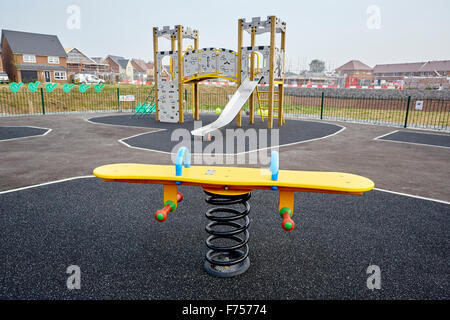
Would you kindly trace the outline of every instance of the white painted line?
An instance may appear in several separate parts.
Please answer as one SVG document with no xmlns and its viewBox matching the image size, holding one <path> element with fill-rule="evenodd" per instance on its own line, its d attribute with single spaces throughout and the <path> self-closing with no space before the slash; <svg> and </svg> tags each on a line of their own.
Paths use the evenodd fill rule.
<svg viewBox="0 0 450 320">
<path fill-rule="evenodd" d="M 412 133 L 425 134 L 431 135 L 435 135 L 448 136 L 450 137 L 450 134 L 441 133 L 429 132 L 421 132 L 413 131 L 417 129 L 411 128 L 406 128 L 402 130 L 405 131 Z M 424 129 L 417 128 L 418 131 L 419 130 L 426 130 Z"/>
<path fill-rule="evenodd" d="M 388 193 L 410 197 L 419 199 L 424 200 L 436 202 L 445 204 L 450 205 L 450 202 L 445 201 L 431 198 L 414 195 L 403 193 L 387 190 L 378 188 L 374 188 L 374 190 L 375 190 Z"/>
<path fill-rule="evenodd" d="M 155 133 L 157 132 L 166 131 L 166 129 L 159 129 L 159 130 L 148 132 L 146 132 L 138 134 L 124 138 L 118 140 L 118 142 L 129 148 L 147 151 L 153 151 L 162 153 L 171 155 L 171 153 L 166 152 L 162 151 L 155 150 L 144 148 L 143 148 L 132 146 L 122 140 L 124 140 L 134 138 L 142 135 Z"/>
<path fill-rule="evenodd" d="M 417 127 L 412 125 L 406 128 L 402 127 L 402 130 L 405 130 L 413 132 L 428 134 L 446 135 L 450 134 L 450 131 L 448 130 L 431 128 L 421 127 Z M 439 133 L 441 132 L 447 132 L 445 133 Z"/>
<path fill-rule="evenodd" d="M 52 184 L 79 179 L 83 179 L 96 177 L 94 175 L 90 175 L 88 176 L 80 176 L 63 179 L 49 182 L 33 185 L 19 188 L 3 191 L 0 192 L 0 195 L 23 190 Z"/>
<path fill-rule="evenodd" d="M 103 118 L 107 116 L 97 116 L 99 117 L 85 118 L 84 119 L 84 120 L 92 124 L 98 125 L 117 126 L 127 127 L 131 128 L 150 129 L 159 129 L 161 128 L 157 128 L 138 126 L 132 126 L 117 124 L 110 124 L 106 123 L 96 122 L 91 121 L 91 119 L 99 118 Z M 122 116 L 125 114 L 115 114 L 111 115 L 107 115 L 108 117 L 111 116 Z"/>
<path fill-rule="evenodd" d="M 78 176 L 59 180 L 43 183 L 24 187 L 3 191 L 0 192 L 0 195 L 29 189 L 47 185 L 55 184 L 59 183 L 73 180 L 82 179 L 97 178 L 93 175 L 89 175 L 85 176 Z M 450 202 L 445 201 L 436 199 L 430 198 L 414 195 L 403 193 L 388 190 L 379 188 L 374 188 L 374 190 L 398 195 L 410 197 L 428 201 L 431 201 L 445 204 L 450 205 Z"/>
<path fill-rule="evenodd" d="M 278 148 L 315 141 L 325 139 L 336 135 L 340 133 L 347 128 L 338 124 L 330 124 L 336 126 L 340 127 L 342 128 L 338 131 L 329 135 L 317 138 L 301 141 L 280 145 L 263 148 L 243 152 L 235 153 L 214 153 L 214 156 L 237 156 L 249 153 L 258 152 Z M 130 139 L 142 135 L 156 133 L 154 132 L 166 131 L 166 129 L 162 129 L 157 131 L 156 131 L 137 134 L 129 137 L 123 138 L 117 141 L 130 148 L 139 150 L 155 152 L 170 155 L 173 153 L 164 151 L 147 148 L 138 147 L 132 146 L 122 140 Z M 191 153 L 192 156 L 201 156 L 204 154 Z M 322 123 L 322 121 L 320 122 L 312 120 L 307 121 Z M 305 121 L 298 119 L 291 119 L 298 121 Z"/>
<path fill-rule="evenodd" d="M 397 132 L 403 132 L 399 130 L 396 130 L 391 132 L 375 138 L 373 140 L 385 142 L 390 142 L 404 144 L 408 144 L 424 146 L 431 147 L 435 147 L 439 148 L 450 149 L 450 147 L 444 146 L 434 145 L 421 143 L 417 143 L 404 141 L 393 140 L 387 139 L 380 139 L 387 136 L 388 136 Z M 419 134 L 426 134 L 437 135 L 448 136 L 450 135 L 442 134 L 428 133 L 416 132 Z M 411 131 L 409 132 L 413 132 L 415 131 Z"/>
<path fill-rule="evenodd" d="M 391 132 L 390 132 L 377 137 L 372 140 L 377 140 L 384 137 L 397 132 L 400 130 L 396 130 Z"/>
<path fill-rule="evenodd" d="M 445 136 L 450 137 L 450 134 L 433 132 L 425 132 L 425 130 L 429 131 L 427 129 L 415 128 L 405 128 L 400 130 L 397 130 L 393 131 L 384 135 L 378 137 L 373 140 L 378 139 L 379 139 L 385 136 L 398 132 L 404 132 L 421 134 L 436 135 Z M 417 130 L 422 130 L 419 132 L 415 130 Z"/>
<path fill-rule="evenodd" d="M 363 125 L 380 126 L 397 128 L 402 127 L 403 130 L 432 131 L 428 134 L 434 134 L 434 132 L 450 132 L 450 131 L 444 129 L 410 126 L 407 128 L 403 128 L 403 123 L 387 122 L 381 122 L 371 123 L 366 120 L 361 119 L 360 121 L 353 119 L 345 119 L 334 117 L 324 117 L 324 119 L 320 119 L 315 116 L 310 116 L 303 114 L 285 114 L 286 118 L 294 120 L 299 119 L 309 119 L 313 118 L 314 120 L 325 121 L 323 120 L 329 121 L 345 123 L 350 123 Z M 445 136 L 445 133 L 441 134 Z"/>
<path fill-rule="evenodd" d="M 433 145 L 429 144 L 415 143 L 411 142 L 397 141 L 385 139 L 386 140 L 381 139 L 376 141 L 389 142 L 404 144 L 409 144 L 422 146 L 431 147 L 441 148 L 446 149 L 450 149 L 450 147 L 445 146 Z"/>
<path fill-rule="evenodd" d="M 22 139 L 32 138 L 45 136 L 46 135 L 52 131 L 52 129 L 40 127 L 24 125 L 8 126 L 4 126 L 0 125 L 0 129 L 2 127 L 14 127 L 33 128 L 38 129 L 47 130 L 46 132 L 42 134 L 29 136 L 21 137 L 6 139 L 1 139 L 0 142 L 12 141 Z"/>
</svg>

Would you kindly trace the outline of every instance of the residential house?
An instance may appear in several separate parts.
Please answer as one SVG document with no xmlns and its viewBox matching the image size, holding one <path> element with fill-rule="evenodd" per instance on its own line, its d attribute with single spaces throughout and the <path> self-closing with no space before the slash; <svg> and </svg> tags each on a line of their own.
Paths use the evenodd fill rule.
<svg viewBox="0 0 450 320">
<path fill-rule="evenodd" d="M 106 63 L 110 65 L 111 68 L 113 73 L 119 74 L 120 72 L 120 65 L 118 64 L 118 60 L 124 59 L 124 57 L 109 55 L 108 55 L 105 60 Z"/>
<path fill-rule="evenodd" d="M 129 60 L 124 58 L 125 57 L 118 56 L 108 55 L 106 59 L 106 63 L 109 64 L 112 70 L 116 76 L 117 80 L 132 80 L 133 74 L 133 69 L 132 65 L 128 66 Z"/>
<path fill-rule="evenodd" d="M 147 70 L 147 81 L 149 81 L 153 82 L 154 80 L 154 63 L 152 62 L 147 62 L 146 64 L 148 72 Z"/>
<path fill-rule="evenodd" d="M 67 65 L 69 76 L 72 76 L 78 73 L 86 73 L 93 74 L 99 76 L 103 76 L 111 73 L 111 68 L 108 63 L 102 62 L 97 62 L 87 56 L 78 49 L 74 47 L 65 49 L 68 56 L 67 61 Z"/>
<path fill-rule="evenodd" d="M 3 64 L 2 59 L 3 61 L 1 46 L 0 47 L 0 72 L 1 74 L 4 70 L 3 69 Z"/>
<path fill-rule="evenodd" d="M 410 63 L 384 64 L 376 65 L 374 68 L 374 74 L 375 80 L 382 81 L 396 81 L 403 80 L 407 77 L 429 77 L 433 78 L 442 77 L 446 77 L 450 76 L 450 60 L 443 60 L 439 61 L 434 61 Z"/>
<path fill-rule="evenodd" d="M 169 80 L 173 77 L 172 76 L 170 72 L 170 65 L 162 65 L 161 71 L 160 75 L 164 82 L 165 81 L 171 81 Z"/>
<path fill-rule="evenodd" d="M 136 59 L 131 59 L 130 61 L 133 67 L 133 80 L 138 80 L 144 82 L 146 82 L 148 77 L 148 72 L 147 65 L 144 60 Z"/>
<path fill-rule="evenodd" d="M 122 75 L 121 80 L 131 81 L 134 80 L 134 68 L 132 62 L 131 64 L 131 59 L 126 59 L 122 60 L 119 60 L 119 64 L 123 63 L 124 65 L 125 63 L 125 76 L 123 76 Z"/>
<path fill-rule="evenodd" d="M 34 81 L 49 82 L 67 82 L 67 55 L 58 38 L 56 35 L 50 35 L 34 33 L 6 30 L 2 30 L 1 44 L 3 55 L 4 68 L 11 81 L 20 82 L 30 82 Z"/>
<path fill-rule="evenodd" d="M 337 74 L 341 77 L 344 77 L 346 80 L 345 86 L 349 86 L 373 83 L 374 78 L 373 73 L 373 69 L 369 66 L 358 60 L 352 60 L 337 68 L 336 69 Z"/>
<path fill-rule="evenodd" d="M 285 74 L 285 84 L 302 85 L 335 85 L 337 79 L 335 74 L 331 72 L 323 71 L 325 72 L 313 72 L 306 70 L 301 70 L 298 74 L 293 72 L 287 71 Z"/>
<path fill-rule="evenodd" d="M 107 64 L 106 61 L 106 59 L 102 57 L 91 57 L 91 59 L 97 63 L 106 64 Z"/>
</svg>

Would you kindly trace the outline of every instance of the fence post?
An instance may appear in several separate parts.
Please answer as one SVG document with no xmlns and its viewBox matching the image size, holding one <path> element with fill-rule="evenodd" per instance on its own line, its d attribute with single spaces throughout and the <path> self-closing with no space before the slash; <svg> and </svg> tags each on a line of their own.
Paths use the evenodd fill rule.
<svg viewBox="0 0 450 320">
<path fill-rule="evenodd" d="M 323 119 L 323 115 L 324 103 L 324 91 L 322 91 L 321 98 L 321 108 L 320 119 Z"/>
<path fill-rule="evenodd" d="M 407 106 L 405 118 L 404 124 L 404 128 L 408 127 L 407 126 L 408 117 L 409 113 L 411 98 L 411 96 L 408 96 Z"/>
<path fill-rule="evenodd" d="M 188 97 L 187 99 L 188 95 L 187 89 L 185 89 L 184 94 L 184 103 L 183 101 L 184 106 L 184 110 L 187 110 L 188 102 L 187 104 Z M 194 113 L 193 111 L 193 116 L 195 117 Z"/>
<path fill-rule="evenodd" d="M 120 95 L 119 88 L 117 88 L 117 104 L 118 110 L 120 113 Z"/>
<path fill-rule="evenodd" d="M 43 88 L 40 88 L 41 97 L 42 109 L 42 114 L 45 115 L 45 106 L 44 95 Z"/>
</svg>

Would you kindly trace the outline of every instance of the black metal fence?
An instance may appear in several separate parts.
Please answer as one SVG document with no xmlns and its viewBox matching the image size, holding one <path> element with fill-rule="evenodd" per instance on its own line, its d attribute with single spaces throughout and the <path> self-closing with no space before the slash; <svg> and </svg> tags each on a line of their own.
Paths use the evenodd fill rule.
<svg viewBox="0 0 450 320">
<path fill-rule="evenodd" d="M 148 87 L 131 87 L 126 89 L 112 88 L 105 89 L 99 92 L 90 89 L 83 93 L 74 88 L 70 92 L 66 93 L 61 89 L 56 89 L 52 92 L 48 92 L 43 88 L 39 88 L 36 92 L 32 92 L 24 88 L 18 92 L 14 92 L 5 89 L 0 91 L 0 116 L 9 116 L 63 113 L 83 112 L 121 111 L 134 109 L 138 101 L 145 101 L 150 91 Z M 121 97 L 127 96 L 134 96 L 134 101 L 121 101 Z"/>
<path fill-rule="evenodd" d="M 291 115 L 303 117 L 310 117 L 322 119 L 348 121 L 395 126 L 424 128 L 427 129 L 450 131 L 449 123 L 450 119 L 450 100 L 432 99 L 421 99 L 409 97 L 389 97 L 363 98 L 356 96 L 343 97 L 330 94 L 326 95 L 322 93 L 321 97 L 295 96 L 286 96 L 286 102 L 285 113 Z"/>
<path fill-rule="evenodd" d="M 286 94 L 284 102 L 285 117 L 320 119 L 346 121 L 404 127 L 413 127 L 437 130 L 450 131 L 450 100 L 440 99 L 424 99 L 408 97 L 391 97 L 387 96 L 377 97 L 341 96 L 328 93 L 314 94 L 309 95 L 302 92 L 302 94 Z M 104 88 L 100 93 L 91 89 L 83 93 L 74 89 L 68 93 L 56 88 L 51 94 L 42 88 L 33 93 L 24 88 L 17 92 L 12 92 L 7 88 L 0 89 L 0 116 L 11 116 L 37 114 L 69 113 L 74 112 L 135 111 L 138 104 L 147 101 L 150 90 L 148 86 L 130 88 Z M 200 110 L 213 112 L 218 108 L 223 109 L 236 87 L 209 88 L 205 86 L 200 89 Z M 185 111 L 192 112 L 192 97 L 190 87 L 187 86 L 184 95 Z M 133 96 L 133 101 L 124 101 L 126 96 Z M 258 104 L 256 103 L 256 111 L 258 111 Z M 244 106 L 248 110 L 248 105 Z"/>
<path fill-rule="evenodd" d="M 410 97 L 386 96 L 379 97 L 341 96 L 321 92 L 321 94 L 306 94 L 296 95 L 286 94 L 284 98 L 284 113 L 287 118 L 308 118 L 366 123 L 400 127 L 411 127 L 436 130 L 450 131 L 450 100 L 440 99 L 423 99 Z M 203 111 L 213 112 L 218 108 L 223 108 L 230 97 L 230 92 L 214 93 L 200 92 L 200 104 Z M 186 106 L 188 110 L 192 109 L 190 93 L 186 95 Z M 255 102 L 255 117 L 258 117 L 258 103 Z M 248 111 L 248 102 L 244 107 Z"/>
</svg>

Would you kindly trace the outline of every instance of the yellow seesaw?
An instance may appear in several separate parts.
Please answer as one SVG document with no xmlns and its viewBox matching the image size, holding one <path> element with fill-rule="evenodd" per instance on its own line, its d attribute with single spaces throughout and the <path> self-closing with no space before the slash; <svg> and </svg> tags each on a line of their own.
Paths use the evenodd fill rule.
<svg viewBox="0 0 450 320">
<path fill-rule="evenodd" d="M 232 208 L 216 208 L 209 210 L 206 214 L 207 218 L 213 221 L 206 228 L 207 232 L 211 234 L 207 241 L 207 246 L 211 249 L 206 256 L 207 261 L 205 265 L 206 270 L 216 276 L 233 276 L 244 272 L 248 267 L 248 214 L 250 207 L 247 201 L 250 197 L 250 192 L 257 189 L 268 190 L 277 190 L 279 194 L 279 213 L 282 218 L 282 228 L 287 231 L 294 230 L 295 224 L 292 219 L 294 208 L 294 192 L 310 192 L 360 195 L 374 188 L 374 184 L 371 180 L 364 177 L 348 173 L 283 170 L 279 170 L 279 159 L 278 152 L 272 151 L 270 169 L 211 166 L 190 166 L 190 152 L 184 147 L 178 151 L 175 166 L 125 163 L 107 165 L 99 167 L 94 170 L 94 175 L 106 181 L 136 183 L 160 184 L 164 185 L 164 208 L 155 212 L 155 219 L 161 222 L 166 220 L 169 212 L 173 212 L 184 197 L 177 190 L 178 185 L 191 186 L 201 186 L 208 196 L 206 201 L 213 205 L 231 205 L 242 204 L 247 208 L 242 212 Z M 224 237 L 238 243 L 233 246 L 217 246 L 213 242 Z M 219 231 L 214 229 L 220 226 L 235 227 L 234 231 Z M 225 212 L 233 215 L 227 217 L 213 215 L 218 212 Z M 246 264 L 237 269 L 228 270 L 232 265 Z M 236 223 L 240 219 L 245 219 L 245 225 Z M 238 237 L 239 233 L 245 233 L 244 238 Z"/>
</svg>

